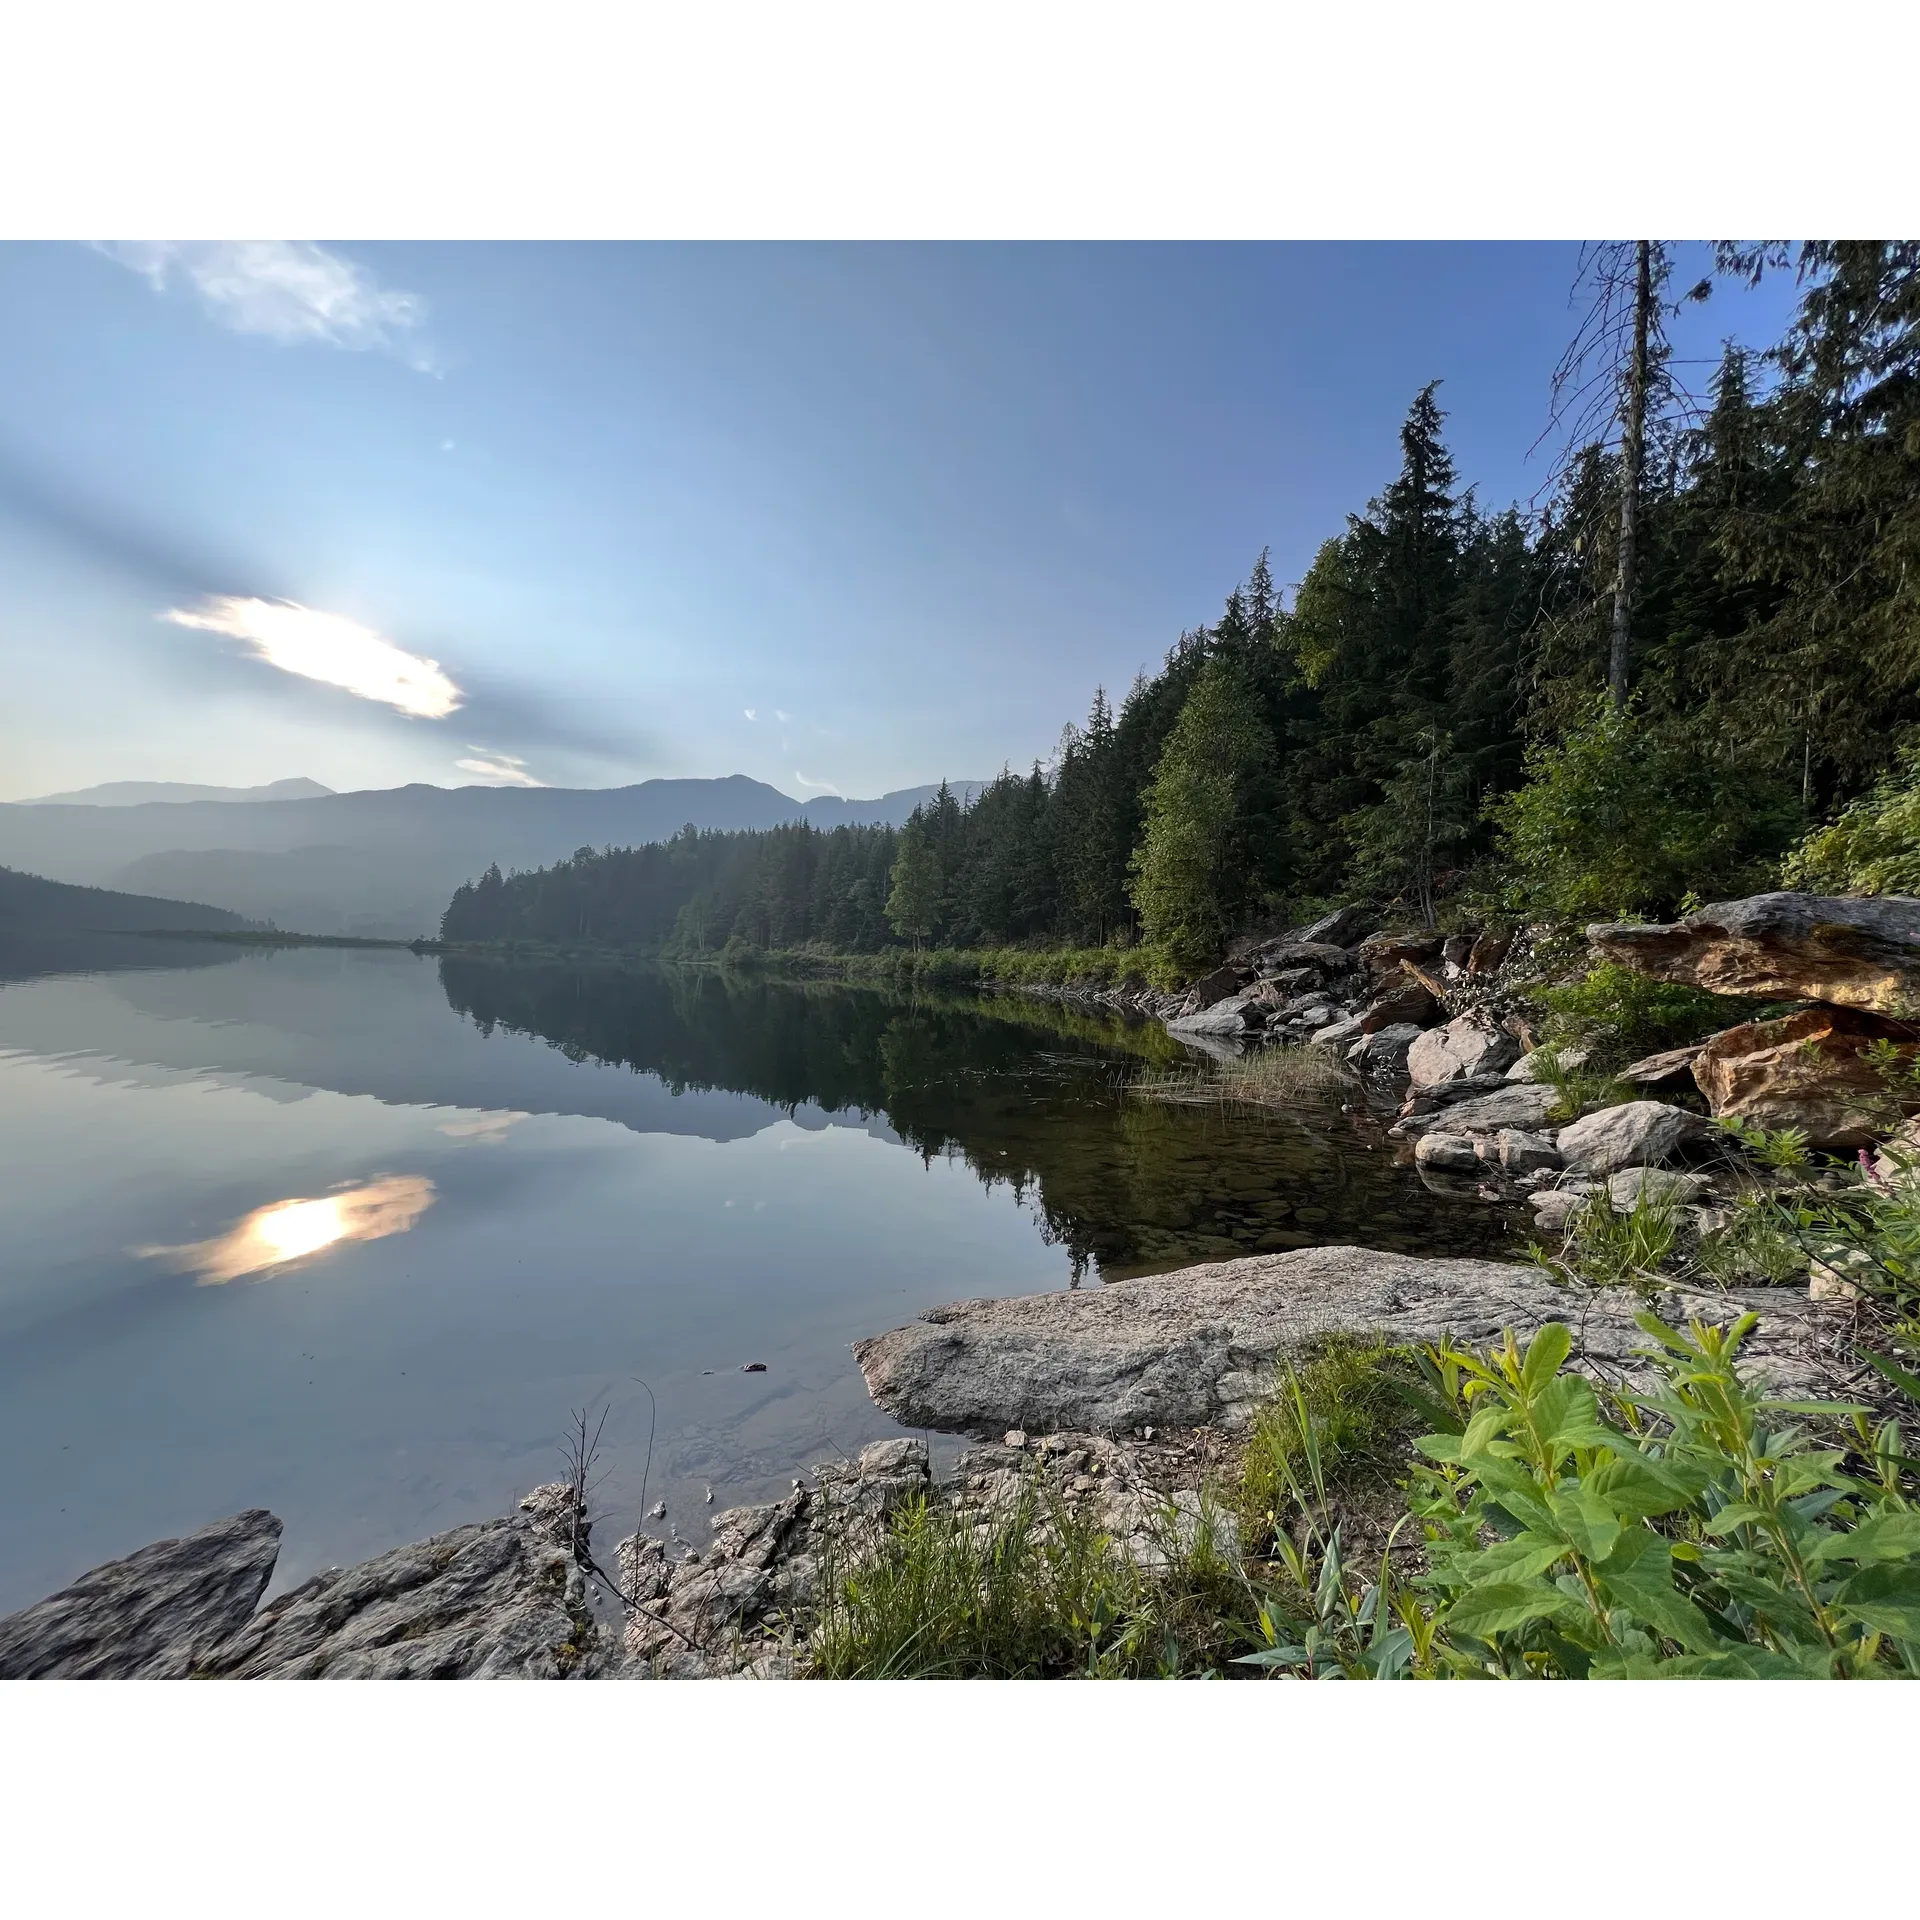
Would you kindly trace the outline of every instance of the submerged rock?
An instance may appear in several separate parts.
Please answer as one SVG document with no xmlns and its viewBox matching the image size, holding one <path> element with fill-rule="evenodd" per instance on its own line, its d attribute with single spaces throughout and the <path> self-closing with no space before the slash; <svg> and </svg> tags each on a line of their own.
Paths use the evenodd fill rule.
<svg viewBox="0 0 1920 1920">
<path fill-rule="evenodd" d="M 1906 1018 L 1920 1017 L 1920 900 L 1902 896 L 1863 898 L 1821 896 L 1782 891 L 1709 905 L 1676 923 L 1650 926 L 1599 925 L 1588 927 L 1588 938 L 1602 954 L 1657 979 L 1696 985 L 1719 993 L 1773 999 L 1809 999 Z"/>
<path fill-rule="evenodd" d="M 269 1511 L 253 1508 L 184 1536 L 156 1542 L 126 1557 L 95 1568 L 58 1593 L 0 1621 L 0 1678 L 179 1678 L 247 1621 L 270 1579 L 279 1548 L 283 1523 Z"/>
<path fill-rule="evenodd" d="M 1550 1319 L 1577 1323 L 1586 1356 L 1635 1373 L 1646 1339 L 1633 1318 L 1645 1304 L 1629 1289 L 1573 1294 L 1536 1268 L 1467 1260 L 1419 1259 L 1344 1245 L 1242 1259 L 1081 1291 L 959 1303 L 934 1309 L 914 1323 L 853 1347 L 874 1401 L 907 1424 L 944 1430 L 1069 1428 L 1113 1434 L 1143 1425 L 1239 1427 L 1274 1388 L 1280 1364 L 1306 1342 L 1329 1333 L 1377 1333 L 1396 1341 L 1490 1341 L 1512 1326 L 1523 1338 Z M 1729 1321 L 1751 1306 L 1763 1319 L 1750 1353 L 1792 1386 L 1804 1383 L 1806 1296 L 1774 1290 L 1757 1294 L 1711 1293 L 1656 1304 L 1656 1309 Z"/>
<path fill-rule="evenodd" d="M 1245 994 L 1235 993 L 1215 1002 L 1203 1010 L 1177 1017 L 1166 1022 L 1169 1031 L 1179 1035 L 1190 1034 L 1215 1037 L 1235 1037 L 1265 1023 L 1266 1008 Z"/>
</svg>

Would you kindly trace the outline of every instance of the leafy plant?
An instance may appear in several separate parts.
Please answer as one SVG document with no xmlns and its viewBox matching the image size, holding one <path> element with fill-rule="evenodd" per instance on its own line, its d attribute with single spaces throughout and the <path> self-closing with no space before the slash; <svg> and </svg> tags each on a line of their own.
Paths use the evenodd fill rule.
<svg viewBox="0 0 1920 1920">
<path fill-rule="evenodd" d="M 1784 859 L 1781 874 L 1786 885 L 1811 891 L 1854 894 L 1913 893 L 1920 890 L 1920 744 L 1909 744 L 1900 751 L 1895 766 L 1831 823 L 1808 834 Z"/>
<path fill-rule="evenodd" d="M 1455 1354 L 1465 1430 L 1423 1438 L 1413 1505 L 1429 1537 L 1432 1570 L 1423 1583 L 1435 1620 L 1434 1660 L 1452 1672 L 1502 1675 L 1800 1677 L 1920 1674 L 1920 1525 L 1898 1423 L 1870 1426 L 1857 1407 L 1771 1400 L 1755 1392 L 1734 1364 L 1755 1317 L 1725 1330 L 1696 1320 L 1683 1332 L 1642 1314 L 1660 1384 L 1605 1411 L 1592 1385 L 1566 1368 L 1572 1339 L 1564 1325 L 1548 1325 L 1522 1353 L 1511 1334 L 1485 1358 Z M 1852 1426 L 1853 1449 L 1820 1444 L 1806 1422 Z"/>
<path fill-rule="evenodd" d="M 1753 1004 L 1684 984 L 1657 981 L 1614 961 L 1596 964 L 1579 983 L 1543 989 L 1539 996 L 1550 1012 L 1546 1033 L 1547 1041 L 1587 1048 L 1589 1065 L 1621 1065 L 1639 1057 L 1676 1048 L 1753 1017 Z"/>
</svg>

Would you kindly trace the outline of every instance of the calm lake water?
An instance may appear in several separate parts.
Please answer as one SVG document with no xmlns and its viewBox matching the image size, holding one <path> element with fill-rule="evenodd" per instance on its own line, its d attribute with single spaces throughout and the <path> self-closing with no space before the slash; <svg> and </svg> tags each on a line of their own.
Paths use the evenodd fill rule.
<svg viewBox="0 0 1920 1920">
<path fill-rule="evenodd" d="M 799 1468 L 900 1429 L 868 1402 L 847 1346 L 947 1299 L 1100 1283 L 1204 1259 L 1331 1241 L 1463 1254 L 1507 1247 L 1512 1227 L 1493 1207 L 1429 1193 L 1391 1155 L 1373 1119 L 1330 1107 L 1287 1117 L 1152 1105 L 1126 1093 L 1129 1080 L 1183 1057 L 1165 1033 L 1019 999 L 898 997 L 857 989 L 745 983 L 710 974 L 511 966 L 381 951 L 270 951 L 126 938 L 0 952 L 0 1612 L 30 1602 L 92 1564 L 248 1506 L 270 1506 L 287 1524 L 275 1589 L 436 1530 L 495 1514 L 560 1469 L 559 1442 L 574 1408 L 604 1416 L 601 1502 L 627 1531 L 645 1492 L 695 1541 L 710 1511 L 780 1492 Z"/>
</svg>

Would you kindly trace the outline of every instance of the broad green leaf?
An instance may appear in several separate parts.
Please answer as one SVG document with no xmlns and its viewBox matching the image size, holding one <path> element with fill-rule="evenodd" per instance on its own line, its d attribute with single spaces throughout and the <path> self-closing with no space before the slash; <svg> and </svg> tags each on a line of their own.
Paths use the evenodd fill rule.
<svg viewBox="0 0 1920 1920">
<path fill-rule="evenodd" d="M 1847 1581 L 1840 1589 L 1836 1599 L 1847 1611 L 1876 1631 L 1907 1640 L 1920 1639 L 1920 1564 L 1883 1564 L 1867 1567 Z"/>
<path fill-rule="evenodd" d="M 1624 1435 L 1604 1421 L 1590 1383 L 1575 1373 L 1556 1376 L 1539 1394 L 1533 1410 L 1534 1423 L 1550 1442 L 1565 1448 L 1620 1448 L 1628 1444 Z"/>
<path fill-rule="evenodd" d="M 1530 1344 L 1521 1368 L 1521 1385 L 1530 1397 L 1539 1394 L 1569 1357 L 1572 1345 L 1571 1332 L 1563 1322 L 1551 1321 L 1542 1326 Z"/>
<path fill-rule="evenodd" d="M 1604 1462 L 1584 1477 L 1587 1484 L 1604 1497 L 1617 1513 L 1629 1518 L 1649 1518 L 1672 1512 L 1686 1505 L 1698 1495 L 1704 1476 L 1674 1463 L 1635 1452 Z"/>
<path fill-rule="evenodd" d="M 1920 1512 L 1898 1511 L 1873 1516 L 1848 1532 L 1826 1535 L 1808 1557 L 1817 1564 L 1848 1561 L 1862 1567 L 1890 1561 L 1913 1560 L 1920 1563 Z"/>
<path fill-rule="evenodd" d="M 1493 1581 L 1529 1580 L 1542 1573 L 1566 1556 L 1569 1550 L 1564 1540 L 1528 1531 L 1465 1559 L 1462 1569 L 1470 1584 L 1477 1586 Z"/>
<path fill-rule="evenodd" d="M 1451 1629 L 1481 1638 L 1514 1631 L 1533 1621 L 1573 1615 L 1580 1610 L 1558 1590 L 1545 1584 L 1508 1582 L 1473 1588 L 1447 1611 L 1446 1624 Z"/>
<path fill-rule="evenodd" d="M 1623 1534 L 1613 1554 L 1592 1569 L 1606 1598 L 1691 1652 L 1702 1653 L 1715 1649 L 1718 1641 L 1704 1615 L 1674 1585 L 1668 1544 L 1643 1527 Z"/>
<path fill-rule="evenodd" d="M 1600 1560 L 1612 1553 L 1621 1536 L 1622 1522 L 1603 1496 L 1584 1483 L 1554 1494 L 1551 1503 L 1553 1514 L 1566 1536 L 1588 1560 Z"/>
</svg>

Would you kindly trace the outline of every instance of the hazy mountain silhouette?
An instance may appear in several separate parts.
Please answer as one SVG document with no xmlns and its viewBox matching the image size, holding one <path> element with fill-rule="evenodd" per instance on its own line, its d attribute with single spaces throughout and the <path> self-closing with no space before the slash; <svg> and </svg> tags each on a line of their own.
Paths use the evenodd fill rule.
<svg viewBox="0 0 1920 1920">
<path fill-rule="evenodd" d="M 326 797 L 335 791 L 310 779 L 294 777 L 252 787 L 230 787 L 167 781 L 116 781 L 17 803 L 25 805 L 65 804 L 113 807 L 124 807 L 154 803 L 271 801 Z"/>
<path fill-rule="evenodd" d="M 737 775 L 718 779 L 653 780 L 614 789 L 409 787 L 284 799 L 236 799 L 109 804 L 54 802 L 0 804 L 0 861 L 63 881 L 183 895 L 291 930 L 407 937 L 434 932 L 453 889 L 495 861 L 504 869 L 544 865 L 584 847 L 625 846 L 666 839 L 683 826 L 738 830 L 804 820 L 820 826 L 901 822 L 937 788 L 910 788 L 865 801 L 825 795 L 801 802 L 761 782 Z M 980 783 L 954 783 L 964 798 Z"/>
</svg>

